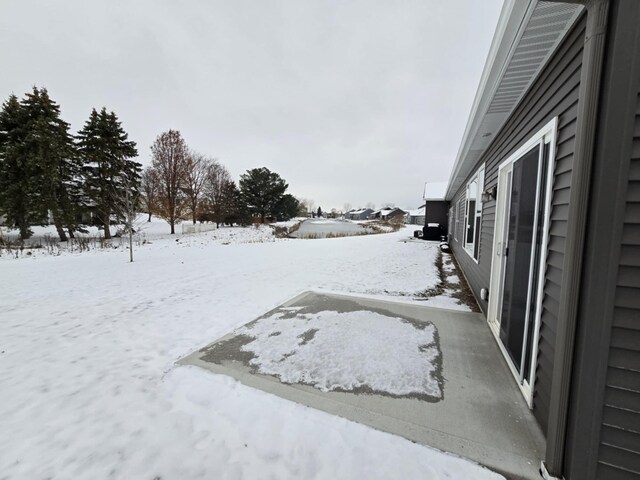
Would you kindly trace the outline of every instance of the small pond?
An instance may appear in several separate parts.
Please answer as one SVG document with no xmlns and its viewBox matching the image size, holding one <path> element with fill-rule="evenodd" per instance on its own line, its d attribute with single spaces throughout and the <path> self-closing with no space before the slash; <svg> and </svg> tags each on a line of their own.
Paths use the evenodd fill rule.
<svg viewBox="0 0 640 480">
<path fill-rule="evenodd" d="M 293 238 L 308 239 L 340 237 L 351 236 L 378 233 L 374 228 L 365 224 L 358 223 L 347 220 L 335 219 L 309 219 L 302 222 L 299 228 L 289 236 Z"/>
</svg>

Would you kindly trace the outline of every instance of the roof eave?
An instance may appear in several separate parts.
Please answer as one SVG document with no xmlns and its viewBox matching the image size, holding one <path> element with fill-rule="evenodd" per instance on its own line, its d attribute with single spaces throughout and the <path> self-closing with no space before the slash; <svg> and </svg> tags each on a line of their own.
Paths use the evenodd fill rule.
<svg viewBox="0 0 640 480">
<path fill-rule="evenodd" d="M 498 21 L 484 68 L 458 152 L 449 180 L 445 196 L 445 200 L 451 200 L 457 189 L 453 187 L 453 180 L 457 177 L 466 154 L 489 104 L 497 88 L 501 73 L 507 64 L 514 46 L 526 23 L 525 21 L 530 15 L 535 5 L 535 0 L 518 1 L 514 0 L 505 0 Z"/>
</svg>

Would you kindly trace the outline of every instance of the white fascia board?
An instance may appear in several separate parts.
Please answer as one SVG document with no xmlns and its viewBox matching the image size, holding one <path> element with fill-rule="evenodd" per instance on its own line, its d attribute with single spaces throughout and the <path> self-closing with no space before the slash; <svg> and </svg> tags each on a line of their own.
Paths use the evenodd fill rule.
<svg viewBox="0 0 640 480">
<path fill-rule="evenodd" d="M 536 5 L 536 0 L 505 0 L 501 12 L 478 88 L 458 152 L 449 180 L 445 198 L 450 201 L 460 186 L 453 182 L 459 175 L 472 143 L 498 87 L 501 79 L 521 36 Z"/>
</svg>

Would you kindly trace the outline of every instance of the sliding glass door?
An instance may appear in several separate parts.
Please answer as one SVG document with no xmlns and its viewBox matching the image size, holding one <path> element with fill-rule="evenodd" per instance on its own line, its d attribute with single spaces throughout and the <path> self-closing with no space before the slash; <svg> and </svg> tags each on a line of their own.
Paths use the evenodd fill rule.
<svg viewBox="0 0 640 480">
<path fill-rule="evenodd" d="M 502 164 L 498 173 L 496 211 L 488 316 L 488 320 L 513 372 L 531 403 L 531 387 L 534 377 L 533 363 L 536 357 L 537 339 L 537 326 L 540 316 L 541 291 L 543 284 L 543 259 L 546 242 L 544 232 L 548 224 L 549 199 L 547 194 L 551 173 L 549 169 L 554 129 L 550 128 L 550 132 L 542 132 Z"/>
</svg>

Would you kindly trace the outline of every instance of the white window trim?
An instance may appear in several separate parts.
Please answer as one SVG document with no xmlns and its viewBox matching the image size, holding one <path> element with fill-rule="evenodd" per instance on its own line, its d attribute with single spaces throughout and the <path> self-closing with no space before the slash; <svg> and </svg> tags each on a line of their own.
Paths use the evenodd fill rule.
<svg viewBox="0 0 640 480">
<path fill-rule="evenodd" d="M 546 185 L 546 192 L 544 201 L 541 253 L 539 263 L 537 283 L 536 308 L 533 331 L 532 354 L 529 371 L 525 377 L 526 382 L 522 384 L 518 381 L 518 385 L 529 407 L 533 409 L 533 395 L 535 391 L 536 371 L 538 360 L 538 348 L 542 311 L 542 303 L 544 295 L 544 287 L 550 224 L 551 203 L 553 194 L 553 183 L 556 160 L 556 144 L 558 132 L 558 117 L 555 117 L 542 128 L 504 161 L 499 165 L 498 172 L 523 156 L 542 140 L 546 144 L 550 145 L 548 166 L 542 180 Z M 492 259 L 487 320 L 507 363 L 515 378 L 519 381 L 519 375 L 504 346 L 501 342 L 499 332 L 499 325 L 493 322 L 497 314 L 498 304 L 498 285 L 496 267 L 499 267 L 499 263 L 496 259 L 496 248 L 495 239 L 498 235 L 498 220 L 494 226 L 494 243 L 492 255 Z"/>
<path fill-rule="evenodd" d="M 479 249 L 478 252 L 478 258 L 474 257 L 474 250 L 476 243 L 480 241 L 480 235 L 482 220 L 482 210 L 483 206 L 482 199 L 482 192 L 484 191 L 485 169 L 485 164 L 483 163 L 469 180 L 466 185 L 465 190 L 465 208 L 463 228 L 463 236 L 462 240 L 463 248 L 471 258 L 473 260 L 477 263 L 479 262 Z M 477 181 L 476 201 L 476 209 L 474 213 L 473 223 L 474 227 L 474 237 L 472 243 L 467 243 L 467 230 L 469 227 L 468 219 L 469 211 L 469 185 L 475 181 Z M 478 228 L 475 228 L 476 223 L 476 219 L 481 220 L 477 222 Z"/>
<path fill-rule="evenodd" d="M 454 223 L 453 236 L 454 240 L 458 241 L 458 235 L 459 215 L 459 199 L 455 204 L 455 214 L 454 212 L 455 218 Z"/>
</svg>

